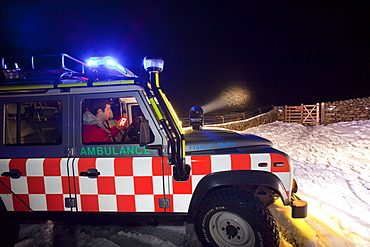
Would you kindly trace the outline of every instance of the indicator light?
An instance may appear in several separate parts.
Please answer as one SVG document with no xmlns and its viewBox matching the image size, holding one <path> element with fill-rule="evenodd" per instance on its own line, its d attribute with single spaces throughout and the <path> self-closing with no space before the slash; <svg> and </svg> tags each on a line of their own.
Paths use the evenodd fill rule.
<svg viewBox="0 0 370 247">
<path fill-rule="evenodd" d="M 268 167 L 268 163 L 258 163 L 258 167 Z"/>
<path fill-rule="evenodd" d="M 277 162 L 272 165 L 275 167 L 283 167 L 284 165 L 285 164 L 281 162 Z"/>
</svg>

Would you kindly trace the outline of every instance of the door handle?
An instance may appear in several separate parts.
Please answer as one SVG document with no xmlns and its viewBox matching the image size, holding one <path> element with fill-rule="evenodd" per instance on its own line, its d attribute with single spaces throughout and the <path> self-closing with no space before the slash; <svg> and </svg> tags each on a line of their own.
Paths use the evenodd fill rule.
<svg viewBox="0 0 370 247">
<path fill-rule="evenodd" d="M 21 172 L 17 169 L 10 169 L 10 171 L 8 172 L 4 172 L 0 175 L 2 176 L 9 177 L 16 179 L 20 178 L 22 176 L 22 172 Z"/>
<path fill-rule="evenodd" d="M 85 172 L 80 172 L 80 174 L 78 175 L 83 176 L 87 176 L 89 178 L 97 178 L 100 174 L 100 173 L 97 169 L 91 168 L 93 169 L 89 169 Z"/>
</svg>

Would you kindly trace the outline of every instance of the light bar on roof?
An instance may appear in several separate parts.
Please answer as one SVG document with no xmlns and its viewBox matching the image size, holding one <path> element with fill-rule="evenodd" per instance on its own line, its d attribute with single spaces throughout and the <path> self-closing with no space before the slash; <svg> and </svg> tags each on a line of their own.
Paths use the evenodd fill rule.
<svg viewBox="0 0 370 247">
<path fill-rule="evenodd" d="M 113 58 L 109 56 L 105 56 L 107 57 L 92 57 L 88 59 L 86 63 L 88 67 L 92 67 L 105 66 L 109 68 L 117 69 L 121 71 L 126 74 L 126 69 L 121 65 Z"/>
<path fill-rule="evenodd" d="M 132 77 L 136 77 L 132 72 L 120 64 L 113 58 L 109 56 L 104 56 L 106 57 L 92 57 L 87 60 L 86 63 L 87 66 L 94 69 L 98 71 L 100 70 L 105 71 L 109 71 L 110 75 L 121 76 Z"/>
</svg>

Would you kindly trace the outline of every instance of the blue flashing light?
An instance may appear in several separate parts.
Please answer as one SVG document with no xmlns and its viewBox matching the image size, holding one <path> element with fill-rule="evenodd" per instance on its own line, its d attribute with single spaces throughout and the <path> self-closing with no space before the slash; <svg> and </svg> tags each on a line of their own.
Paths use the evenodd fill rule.
<svg viewBox="0 0 370 247">
<path fill-rule="evenodd" d="M 108 56 L 109 57 L 92 57 L 87 60 L 87 65 L 93 67 L 100 66 L 100 65 L 112 67 L 116 67 L 118 64 L 118 62 L 114 59 L 113 58 Z"/>
<path fill-rule="evenodd" d="M 102 66 L 108 68 L 114 69 L 119 71 L 125 74 L 127 73 L 126 69 L 121 65 L 113 58 L 109 56 L 105 56 L 107 57 L 92 57 L 88 59 L 86 63 L 88 67 L 98 67 Z"/>
<path fill-rule="evenodd" d="M 88 59 L 86 63 L 88 65 L 86 66 L 93 67 L 98 66 L 98 61 L 97 59 L 99 58 L 95 57 L 92 57 Z"/>
<path fill-rule="evenodd" d="M 111 57 L 107 57 L 103 60 L 105 65 L 112 67 L 117 67 L 118 63 L 112 58 Z"/>
<path fill-rule="evenodd" d="M 122 65 L 118 64 L 116 64 L 115 67 L 120 70 L 125 71 L 125 69 Z"/>
<path fill-rule="evenodd" d="M 112 76 L 125 77 L 137 77 L 134 73 L 120 64 L 113 58 L 109 56 L 104 56 L 106 57 L 93 57 L 89 58 L 86 62 L 86 65 L 94 70 L 104 72 L 100 75 L 104 74 Z"/>
</svg>

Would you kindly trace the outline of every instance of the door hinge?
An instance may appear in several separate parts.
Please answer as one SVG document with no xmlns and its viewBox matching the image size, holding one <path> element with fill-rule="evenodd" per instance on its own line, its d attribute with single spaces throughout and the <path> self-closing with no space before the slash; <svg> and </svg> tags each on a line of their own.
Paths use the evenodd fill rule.
<svg viewBox="0 0 370 247">
<path fill-rule="evenodd" d="M 168 208 L 170 207 L 170 203 L 169 198 L 161 198 L 157 199 L 159 200 L 159 207 L 162 208 Z"/>
<path fill-rule="evenodd" d="M 70 147 L 68 147 L 64 149 L 64 154 L 69 157 L 73 156 L 74 154 L 74 148 Z"/>
</svg>

